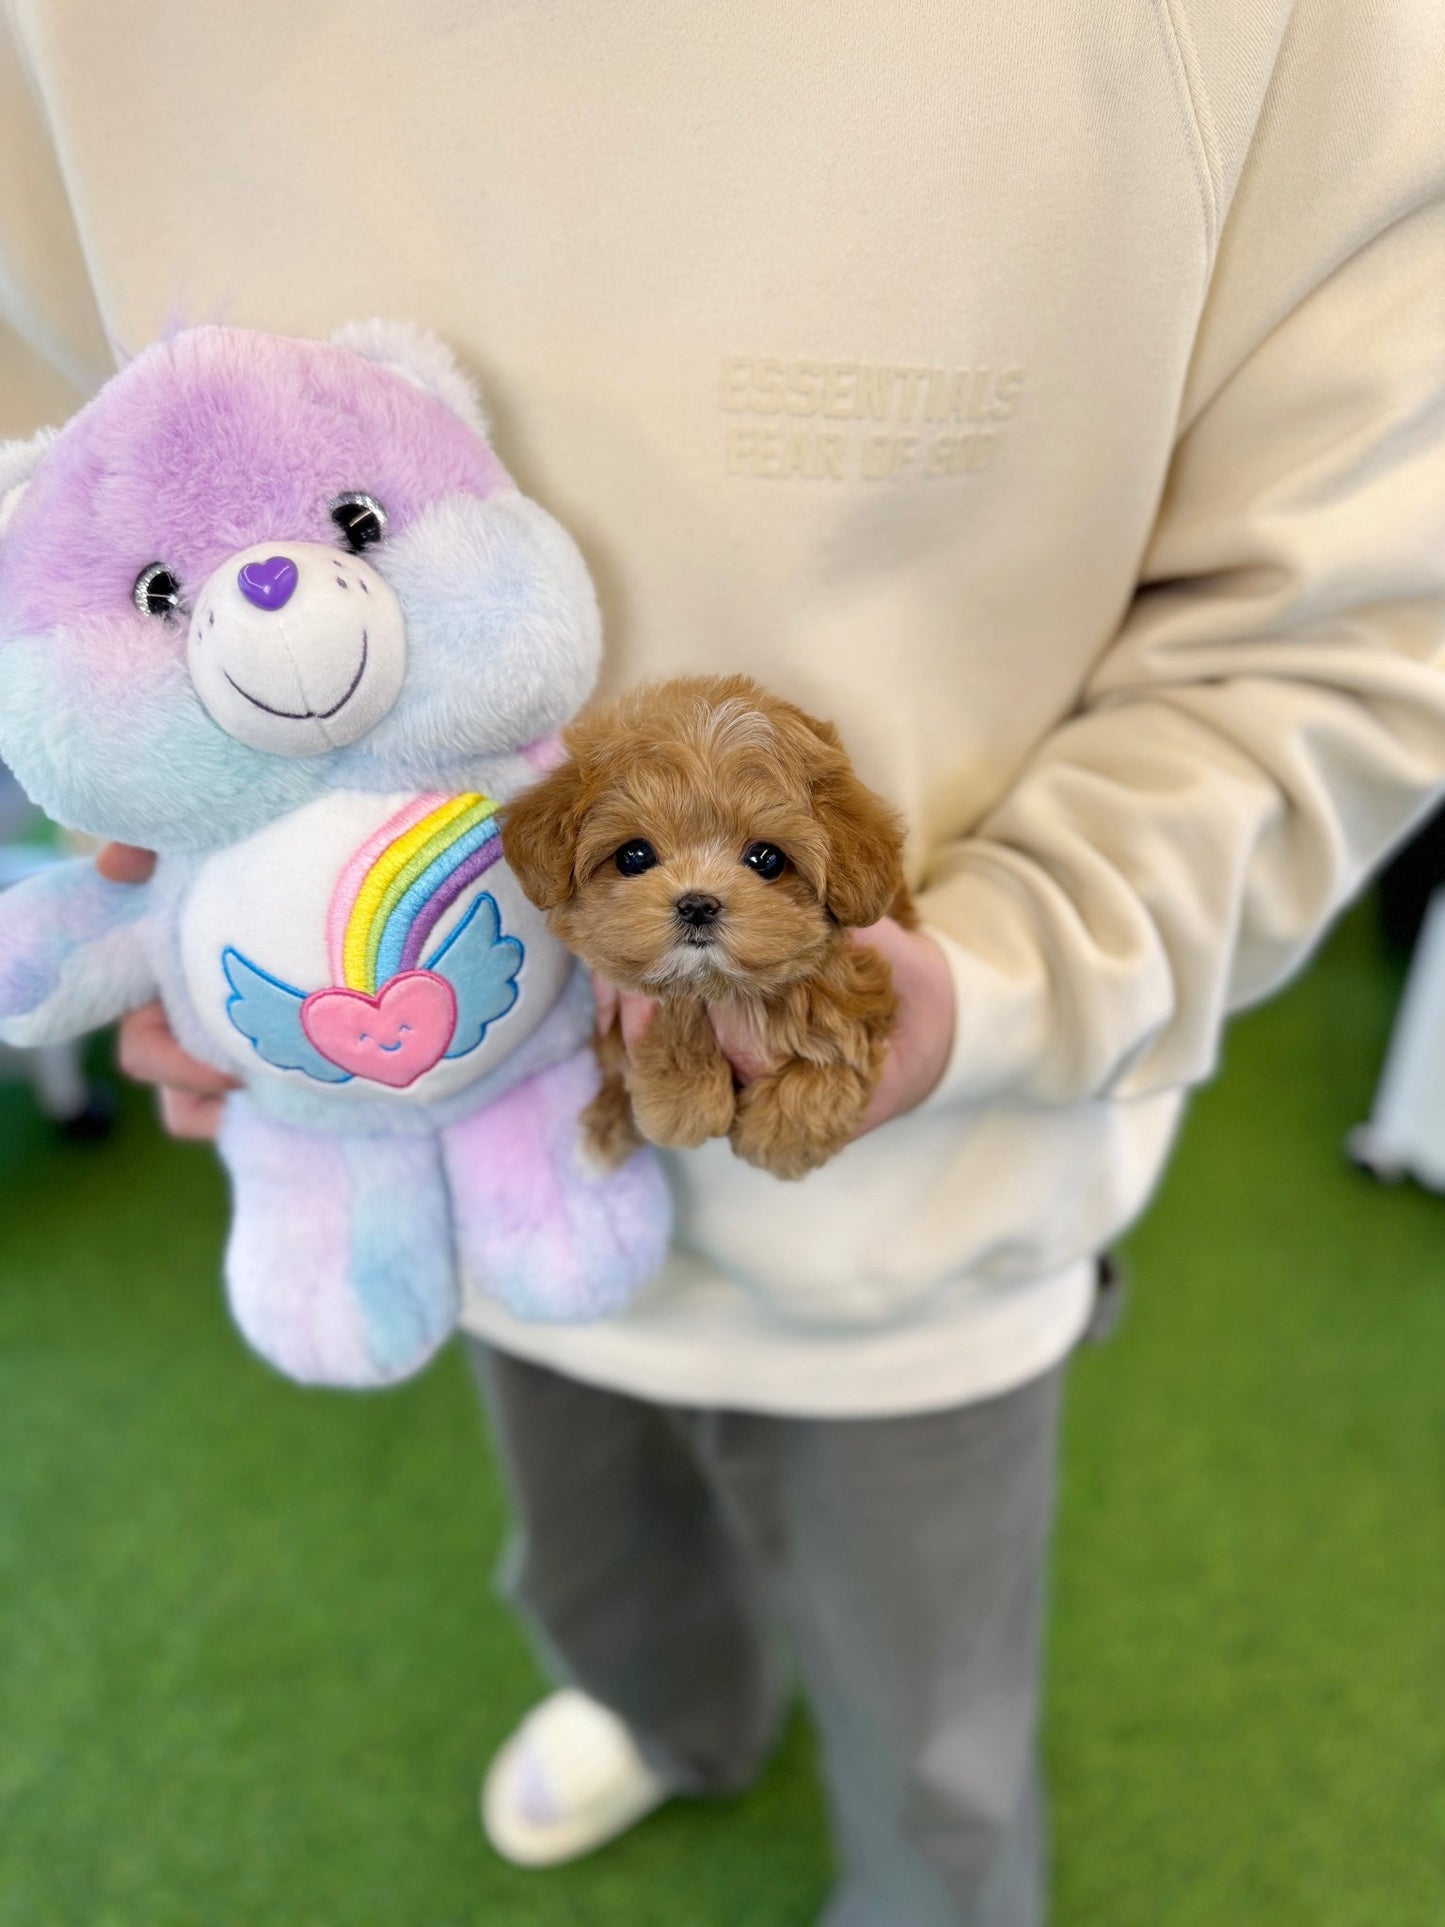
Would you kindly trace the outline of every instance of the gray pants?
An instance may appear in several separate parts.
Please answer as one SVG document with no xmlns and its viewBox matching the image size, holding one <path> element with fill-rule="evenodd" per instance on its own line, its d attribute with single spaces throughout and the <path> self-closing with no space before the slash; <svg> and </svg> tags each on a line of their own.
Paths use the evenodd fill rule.
<svg viewBox="0 0 1445 1927">
<path fill-rule="evenodd" d="M 740 1789 L 757 1774 L 781 1721 L 786 1696 L 776 1633 L 786 1633 L 820 1732 L 840 1873 L 826 1927 L 1038 1927 L 1045 1914 L 1044 1836 L 1035 1754 L 1040 1645 L 1062 1367 L 1004 1396 L 955 1410 L 898 1419 L 814 1420 L 655 1405 L 574 1381 L 470 1341 L 517 1512 L 507 1586 L 554 1671 L 613 1709 L 683 1792 Z"/>
</svg>

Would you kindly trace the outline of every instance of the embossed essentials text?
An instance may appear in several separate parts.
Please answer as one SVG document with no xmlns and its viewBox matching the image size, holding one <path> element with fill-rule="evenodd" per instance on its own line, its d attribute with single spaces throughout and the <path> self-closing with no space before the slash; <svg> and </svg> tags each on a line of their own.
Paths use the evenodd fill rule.
<svg viewBox="0 0 1445 1927">
<path fill-rule="evenodd" d="M 765 479 L 846 480 L 940 479 L 980 472 L 993 464 L 1002 430 L 1019 409 L 1026 375 L 1021 366 L 952 368 L 915 364 L 729 355 L 722 360 L 718 400 L 725 414 L 752 419 L 730 423 L 724 443 L 727 474 Z"/>
</svg>

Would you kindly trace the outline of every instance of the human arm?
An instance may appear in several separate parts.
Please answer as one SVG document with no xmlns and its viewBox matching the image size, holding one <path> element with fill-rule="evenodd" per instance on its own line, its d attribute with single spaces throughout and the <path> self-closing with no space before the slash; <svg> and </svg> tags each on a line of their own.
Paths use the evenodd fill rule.
<svg viewBox="0 0 1445 1927">
<path fill-rule="evenodd" d="M 1099 1097 L 1138 1098 L 1198 1083 L 1212 1072 L 1225 1014 L 1264 996 L 1296 970 L 1381 856 L 1425 813 L 1445 777 L 1445 157 L 1438 136 L 1438 103 L 1445 94 L 1445 31 L 1425 9 L 1351 9 L 1349 46 L 1329 41 L 1319 7 L 1298 8 L 1222 230 L 1181 410 L 1174 456 L 1131 608 L 1067 718 L 1045 738 L 984 819 L 933 855 L 918 907 L 952 964 L 958 1026 L 936 1104 L 1066 1104 Z"/>
<path fill-rule="evenodd" d="M 1445 29 L 1436 9 L 1306 0 L 1280 13 L 1286 30 L 1263 106 L 1230 100 L 1216 187 L 1218 231 L 1154 527 L 1141 533 L 1136 594 L 1069 709 L 1010 773 L 977 821 L 928 822 L 918 912 L 949 969 L 954 1017 L 948 1060 L 927 1101 L 937 1106 L 1062 1105 L 1180 1090 L 1211 1074 L 1226 1013 L 1265 995 L 1296 970 L 1384 853 L 1426 812 L 1445 777 L 1445 298 L 1445 202 L 1438 102 L 1445 97 Z M 1080 476 L 1080 516 L 1110 514 Z M 924 1033 L 935 1047 L 943 1032 L 941 992 Z M 1212 78 L 1231 64 L 1221 42 Z"/>
</svg>

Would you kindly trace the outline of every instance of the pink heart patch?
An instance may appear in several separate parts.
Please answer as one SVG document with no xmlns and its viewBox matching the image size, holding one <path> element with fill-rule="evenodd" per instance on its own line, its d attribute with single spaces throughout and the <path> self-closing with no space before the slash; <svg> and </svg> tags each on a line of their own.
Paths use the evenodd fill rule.
<svg viewBox="0 0 1445 1927">
<path fill-rule="evenodd" d="M 306 1037 L 327 1061 L 362 1078 L 399 1089 L 408 1087 L 440 1061 L 453 1038 L 458 1013 L 453 985 L 434 971 L 417 970 L 400 973 L 383 984 L 376 996 L 340 987 L 316 991 L 304 999 L 300 1015 Z"/>
</svg>

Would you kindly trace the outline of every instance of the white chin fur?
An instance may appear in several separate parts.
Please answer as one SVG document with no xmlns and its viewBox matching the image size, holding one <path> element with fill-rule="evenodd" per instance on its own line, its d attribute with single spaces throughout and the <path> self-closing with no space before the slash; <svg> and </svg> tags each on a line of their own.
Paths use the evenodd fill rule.
<svg viewBox="0 0 1445 1927">
<path fill-rule="evenodd" d="M 660 987 L 688 982 L 702 977 L 732 974 L 728 959 L 720 945 L 690 945 L 683 942 L 673 946 L 654 971 L 648 972 L 648 981 Z"/>
<path fill-rule="evenodd" d="M 406 669 L 406 626 L 399 601 L 388 583 L 359 556 L 307 543 L 265 543 L 232 556 L 210 577 L 197 601 L 188 634 L 188 668 L 203 706 L 221 729 L 247 746 L 285 757 L 316 756 L 358 740 L 390 711 L 401 691 Z M 284 584 L 272 603 L 254 600 L 256 577 L 264 588 Z"/>
</svg>

